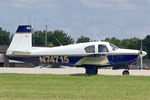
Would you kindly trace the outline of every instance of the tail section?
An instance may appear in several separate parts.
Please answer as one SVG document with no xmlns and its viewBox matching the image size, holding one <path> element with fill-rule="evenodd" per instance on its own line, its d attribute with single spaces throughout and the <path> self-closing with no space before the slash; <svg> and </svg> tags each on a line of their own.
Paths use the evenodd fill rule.
<svg viewBox="0 0 150 100">
<path fill-rule="evenodd" d="M 32 30 L 31 25 L 21 25 L 19 26 L 18 27 L 18 28 L 14 36 L 8 49 L 7 50 L 7 55 L 15 55 L 15 53 L 21 53 L 22 55 L 23 51 L 25 53 L 26 51 L 26 53 L 31 49 L 32 45 Z"/>
</svg>

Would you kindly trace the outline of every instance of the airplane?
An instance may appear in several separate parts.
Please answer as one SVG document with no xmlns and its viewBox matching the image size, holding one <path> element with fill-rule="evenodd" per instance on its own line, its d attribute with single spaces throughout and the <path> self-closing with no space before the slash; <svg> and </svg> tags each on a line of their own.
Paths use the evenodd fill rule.
<svg viewBox="0 0 150 100">
<path fill-rule="evenodd" d="M 9 59 L 14 60 L 31 63 L 38 64 L 48 64 L 46 65 L 53 64 L 57 64 L 66 66 L 77 67 L 84 67 L 85 69 L 85 73 L 88 75 L 94 75 L 98 73 L 98 68 L 107 67 L 112 67 L 112 69 L 125 69 L 122 74 L 124 75 L 129 74 L 129 65 L 132 64 L 136 63 L 138 61 L 139 57 L 143 57 L 147 55 L 148 54 L 144 51 L 128 49 L 122 49 L 108 42 L 104 42 L 100 41 L 83 43 L 73 44 L 63 46 L 53 47 L 32 47 L 32 29 L 31 25 L 19 25 L 17 30 L 6 53 L 6 55 Z"/>
</svg>

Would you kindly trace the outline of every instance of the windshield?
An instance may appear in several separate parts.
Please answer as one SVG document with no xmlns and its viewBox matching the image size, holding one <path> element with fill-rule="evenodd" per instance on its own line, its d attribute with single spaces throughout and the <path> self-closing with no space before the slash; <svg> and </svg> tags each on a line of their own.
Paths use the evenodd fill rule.
<svg viewBox="0 0 150 100">
<path fill-rule="evenodd" d="M 120 48 L 115 45 L 110 43 L 110 45 L 112 48 L 112 50 L 115 50 Z"/>
</svg>

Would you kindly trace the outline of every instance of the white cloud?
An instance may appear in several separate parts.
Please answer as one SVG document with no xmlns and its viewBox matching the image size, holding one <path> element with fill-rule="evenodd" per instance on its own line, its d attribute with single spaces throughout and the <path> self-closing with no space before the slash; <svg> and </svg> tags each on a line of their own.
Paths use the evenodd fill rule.
<svg viewBox="0 0 150 100">
<path fill-rule="evenodd" d="M 92 8 L 97 8 L 108 9 L 123 10 L 134 10 L 143 9 L 144 7 L 145 6 L 134 2 L 132 1 L 134 0 L 80 0 L 82 4 L 83 4 Z"/>
<path fill-rule="evenodd" d="M 84 35 L 88 36 L 93 39 L 96 39 L 97 36 L 101 39 L 108 37 L 114 36 L 120 38 L 126 38 L 134 36 L 142 37 L 146 36 L 143 34 L 148 34 L 149 30 L 149 26 L 145 23 L 149 21 L 150 16 L 149 12 L 150 8 L 150 0 L 0 0 L 0 7 L 1 17 L 0 15 L 1 21 L 1 26 L 5 26 L 6 29 L 11 32 L 15 30 L 14 25 L 16 25 L 24 23 L 25 16 L 27 20 L 27 21 L 36 18 L 36 29 L 44 29 L 45 22 L 44 18 L 48 18 L 48 23 L 50 26 L 50 30 L 53 29 L 61 29 L 63 30 L 74 38 L 76 38 L 80 36 L 80 35 Z M 132 13 L 129 11 L 133 11 Z M 108 12 L 105 11 L 108 10 Z"/>
<path fill-rule="evenodd" d="M 53 8 L 58 7 L 59 4 L 55 1 L 57 0 L 3 0 L 5 1 L 1 1 L 0 6 L 0 7 L 7 8 L 12 8 L 10 7 L 21 9 L 32 9 L 30 8 L 34 9 L 38 8 L 42 9 L 47 8 Z"/>
</svg>

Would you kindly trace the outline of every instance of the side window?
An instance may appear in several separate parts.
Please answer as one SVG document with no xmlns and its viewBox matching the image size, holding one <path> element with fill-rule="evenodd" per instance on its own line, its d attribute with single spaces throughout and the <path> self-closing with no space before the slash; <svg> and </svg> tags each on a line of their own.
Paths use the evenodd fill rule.
<svg viewBox="0 0 150 100">
<path fill-rule="evenodd" d="M 95 45 L 90 45 L 92 46 L 85 47 L 86 54 L 87 53 L 95 53 Z"/>
<path fill-rule="evenodd" d="M 108 47 L 107 49 L 106 45 L 98 45 L 98 52 L 108 52 Z"/>
</svg>

